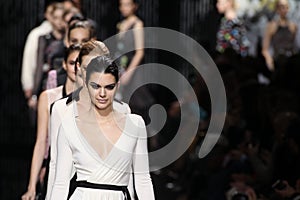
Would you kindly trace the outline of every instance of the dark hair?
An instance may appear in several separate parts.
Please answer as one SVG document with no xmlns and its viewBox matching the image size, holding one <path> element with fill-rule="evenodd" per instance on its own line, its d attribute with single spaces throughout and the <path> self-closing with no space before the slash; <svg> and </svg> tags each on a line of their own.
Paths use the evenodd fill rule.
<svg viewBox="0 0 300 200">
<path fill-rule="evenodd" d="M 95 31 L 93 27 L 89 21 L 87 20 L 83 20 L 85 21 L 78 21 L 73 24 L 69 27 L 68 34 L 68 40 L 70 39 L 70 35 L 72 30 L 78 28 L 88 29 L 89 31 L 89 39 L 90 39 L 94 36 L 95 32 L 94 34 Z"/>
<path fill-rule="evenodd" d="M 117 83 L 119 80 L 119 74 L 118 67 L 114 61 L 109 57 L 104 55 L 101 56 L 98 56 L 92 59 L 88 65 L 87 64 L 86 79 L 86 84 L 88 84 L 88 80 L 89 80 L 92 73 L 98 72 L 108 74 L 110 74 L 114 76 Z"/>
<path fill-rule="evenodd" d="M 70 47 L 65 49 L 64 57 L 64 61 L 67 62 L 67 60 L 70 54 L 76 51 L 80 51 L 81 48 L 79 44 L 73 44 L 69 46 Z"/>
</svg>

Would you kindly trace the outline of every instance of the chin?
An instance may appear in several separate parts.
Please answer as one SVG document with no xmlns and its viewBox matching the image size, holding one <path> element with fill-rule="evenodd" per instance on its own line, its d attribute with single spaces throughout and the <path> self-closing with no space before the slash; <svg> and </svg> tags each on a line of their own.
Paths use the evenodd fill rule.
<svg viewBox="0 0 300 200">
<path fill-rule="evenodd" d="M 96 107 L 98 110 L 105 110 L 109 109 L 110 105 L 108 104 L 99 104 L 101 105 L 97 104 Z"/>
</svg>

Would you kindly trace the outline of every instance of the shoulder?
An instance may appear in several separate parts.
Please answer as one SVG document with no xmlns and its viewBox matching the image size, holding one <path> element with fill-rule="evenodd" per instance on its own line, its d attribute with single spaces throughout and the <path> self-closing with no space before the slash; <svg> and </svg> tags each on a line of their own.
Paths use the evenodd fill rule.
<svg viewBox="0 0 300 200">
<path fill-rule="evenodd" d="M 131 134 L 136 135 L 137 138 L 143 138 L 147 137 L 147 134 L 146 127 L 145 123 L 143 119 L 140 115 L 134 114 L 128 114 L 127 123 L 129 125 L 126 125 Z"/>
<path fill-rule="evenodd" d="M 49 33 L 51 31 L 52 27 L 50 23 L 51 22 L 45 21 L 43 21 L 39 26 L 35 27 L 32 29 L 31 30 L 29 33 L 30 36 L 33 37 L 38 37 L 45 34 Z"/>
<path fill-rule="evenodd" d="M 47 105 L 49 101 L 48 102 L 49 97 L 48 99 L 49 94 L 48 96 L 48 91 L 46 90 L 44 91 L 40 94 L 40 95 L 38 99 L 38 103 L 39 107 L 42 106 L 43 107 Z"/>
<path fill-rule="evenodd" d="M 53 89 L 45 90 L 47 91 L 49 103 L 51 103 L 51 104 L 55 101 L 61 98 L 62 98 L 62 94 L 63 86 L 58 86 L 60 87 L 51 88 Z"/>
<path fill-rule="evenodd" d="M 57 107 L 55 108 L 62 107 L 66 107 L 67 105 L 66 101 L 67 103 L 67 97 L 63 98 L 57 100 L 53 102 L 53 107 Z"/>
<path fill-rule="evenodd" d="M 115 110 L 121 113 L 126 113 L 124 114 L 128 113 L 131 113 L 131 110 L 128 104 L 124 102 L 120 101 L 116 99 L 113 101 L 113 106 Z"/>
<path fill-rule="evenodd" d="M 274 21 L 270 21 L 267 25 L 267 30 L 266 28 L 267 32 L 272 33 L 274 33 L 277 29 L 278 25 L 276 21 L 272 20 Z"/>
<path fill-rule="evenodd" d="M 297 30 L 297 26 L 294 22 L 290 22 L 289 24 L 289 28 L 291 31 L 291 32 L 295 33 Z"/>
<path fill-rule="evenodd" d="M 143 119 L 140 115 L 134 114 L 127 114 L 127 116 L 133 124 L 137 126 L 142 128 L 145 127 L 145 123 Z"/>
<path fill-rule="evenodd" d="M 50 107 L 50 114 L 52 114 L 52 112 L 62 112 L 65 110 L 63 109 L 67 107 L 67 98 L 61 98 L 63 99 L 59 99 L 53 102 Z"/>
<path fill-rule="evenodd" d="M 134 26 L 134 28 L 142 28 L 144 25 L 143 21 L 139 18 L 138 17 L 135 21 Z"/>
<path fill-rule="evenodd" d="M 57 93 L 62 92 L 63 86 L 62 85 L 60 86 L 46 90 L 46 92 L 47 90 L 49 94 L 59 94 Z"/>
<path fill-rule="evenodd" d="M 60 86 L 58 87 L 46 90 L 41 93 L 39 97 L 39 101 L 42 100 L 42 101 L 46 101 L 46 100 L 51 104 L 56 100 L 62 97 L 62 90 L 63 86 Z"/>
</svg>

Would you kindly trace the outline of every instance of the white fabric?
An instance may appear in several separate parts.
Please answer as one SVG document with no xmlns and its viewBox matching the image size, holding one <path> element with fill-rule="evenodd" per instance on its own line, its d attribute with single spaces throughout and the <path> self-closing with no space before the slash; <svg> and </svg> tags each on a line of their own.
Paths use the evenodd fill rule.
<svg viewBox="0 0 300 200">
<path fill-rule="evenodd" d="M 34 82 L 34 76 L 37 65 L 37 61 L 38 41 L 39 37 L 46 34 L 51 32 L 52 31 L 52 27 L 49 21 L 43 21 L 42 24 L 35 28 L 31 30 L 28 36 L 27 37 L 26 42 L 24 47 L 22 65 L 21 81 L 23 89 L 24 90 L 29 90 L 33 88 Z"/>
<path fill-rule="evenodd" d="M 54 182 L 55 175 L 56 171 L 56 159 L 57 155 L 56 144 L 59 127 L 60 127 L 62 120 L 66 116 L 71 117 L 74 110 L 73 109 L 73 102 L 67 105 L 67 102 L 66 104 L 68 98 L 64 98 L 59 100 L 55 102 L 52 108 L 52 112 L 50 120 L 50 127 L 51 149 L 51 158 L 49 166 L 49 175 L 48 180 L 47 191 L 46 200 L 49 200 L 50 198 Z M 131 113 L 131 111 L 128 105 L 129 104 L 127 104 L 123 102 L 121 103 L 114 101 L 113 104 L 114 109 L 122 113 Z M 133 193 L 134 193 L 132 176 L 130 176 L 130 180 L 128 186 L 128 188 L 132 198 L 133 200 Z M 74 167 L 72 170 L 72 176 L 74 175 L 75 171 Z"/>
<path fill-rule="evenodd" d="M 50 117 L 50 110 L 51 104 L 58 100 L 59 99 L 61 99 L 63 95 L 63 86 L 59 86 L 45 91 L 47 93 L 48 101 L 48 112 Z M 48 158 L 49 151 L 48 153 L 48 151 L 50 143 L 50 120 L 48 120 L 48 127 L 47 144 L 47 148 L 46 153 L 44 157 L 46 158 L 44 159 Z M 51 117 L 47 118 L 50 119 L 50 118 Z"/>
<path fill-rule="evenodd" d="M 120 185 L 128 185 L 130 177 L 132 164 L 135 175 L 136 188 L 139 198 L 152 200 L 154 197 L 153 188 L 149 172 L 149 168 L 147 148 L 147 136 L 144 121 L 139 115 L 127 114 L 125 127 L 120 137 L 108 155 L 105 159 L 101 159 L 94 149 L 90 146 L 78 129 L 75 120 L 76 114 L 76 103 L 72 102 L 70 106 L 74 106 L 73 116 L 64 117 L 60 126 L 57 138 L 57 151 L 55 180 L 53 186 L 50 199 L 54 200 L 61 199 L 67 199 L 69 187 L 69 182 L 73 175 L 73 170 L 75 167 L 77 174 L 77 180 L 86 180 L 93 183 Z M 122 191 L 108 191 L 85 188 L 77 188 L 70 199 L 94 200 L 98 199 L 119 200 L 124 199 Z M 53 149 L 53 140 L 51 144 Z M 70 114 L 68 111 L 66 114 Z"/>
</svg>

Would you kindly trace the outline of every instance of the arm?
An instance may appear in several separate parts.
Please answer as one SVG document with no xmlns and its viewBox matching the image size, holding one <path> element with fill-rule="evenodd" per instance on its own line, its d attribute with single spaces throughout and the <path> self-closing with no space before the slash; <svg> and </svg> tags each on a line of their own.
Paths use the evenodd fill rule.
<svg viewBox="0 0 300 200">
<path fill-rule="evenodd" d="M 274 32 L 273 30 L 275 25 L 274 22 L 270 22 L 267 26 L 267 28 L 266 28 L 263 40 L 262 49 L 262 55 L 264 56 L 267 66 L 270 71 L 274 71 L 274 62 L 272 57 L 269 51 L 270 46 L 271 42 L 271 39 Z"/>
<path fill-rule="evenodd" d="M 72 158 L 72 151 L 68 141 L 66 137 L 66 134 L 64 129 L 62 125 L 61 124 L 59 131 L 58 130 L 57 143 L 57 149 L 56 168 L 56 172 L 53 187 L 50 196 L 50 200 L 66 200 L 68 196 L 70 179 L 71 179 L 72 175 L 72 169 L 73 165 Z"/>
<path fill-rule="evenodd" d="M 22 200 L 33 200 L 35 199 L 36 189 L 36 185 L 38 180 L 38 176 L 41 169 L 45 153 L 46 153 L 47 143 L 48 120 L 49 115 L 48 106 L 48 96 L 46 91 L 42 93 L 41 92 L 40 99 L 38 105 L 38 109 L 37 130 L 37 137 L 34 149 L 31 166 L 30 177 L 28 188 L 27 192 L 22 196 Z"/>
<path fill-rule="evenodd" d="M 140 199 L 154 200 L 155 199 L 154 194 L 153 187 L 149 171 L 149 162 L 148 158 L 147 141 L 147 134 L 145 124 L 141 117 L 139 120 L 139 133 L 137 142 L 135 150 L 133 157 L 133 168 L 135 184 L 137 195 Z"/>
<path fill-rule="evenodd" d="M 51 192 L 53 186 L 55 174 L 56 159 L 57 155 L 56 147 L 58 131 L 61 124 L 61 118 L 59 114 L 59 112 L 56 106 L 57 104 L 54 103 L 50 117 L 50 136 L 51 140 L 50 149 L 50 156 L 49 171 L 48 180 L 47 191 L 46 200 L 47 200 L 50 198 Z"/>
<path fill-rule="evenodd" d="M 34 82 L 34 74 L 36 67 L 37 54 L 38 42 L 38 35 L 34 28 L 29 34 L 26 40 L 26 42 L 24 48 L 22 63 L 22 70 L 21 79 L 23 90 L 25 94 L 26 98 L 30 98 L 32 94 L 32 90 Z"/>
<path fill-rule="evenodd" d="M 135 45 L 135 53 L 130 63 L 129 64 L 125 74 L 123 75 L 122 76 L 122 82 L 123 84 L 127 84 L 131 79 L 132 75 L 133 75 L 135 70 L 138 66 L 142 60 L 144 56 L 144 39 L 143 22 L 139 20 L 135 25 L 133 29 Z"/>
</svg>

